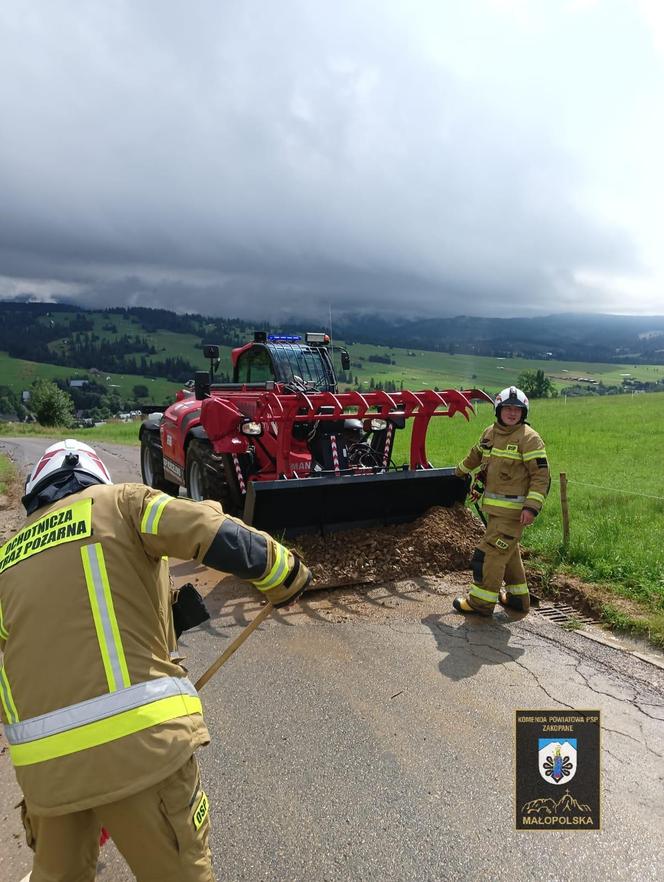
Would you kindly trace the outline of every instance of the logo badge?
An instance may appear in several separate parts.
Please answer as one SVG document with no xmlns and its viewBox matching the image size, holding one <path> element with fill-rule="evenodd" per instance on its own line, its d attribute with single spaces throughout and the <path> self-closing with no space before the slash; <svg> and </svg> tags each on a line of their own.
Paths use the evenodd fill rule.
<svg viewBox="0 0 664 882">
<path fill-rule="evenodd" d="M 545 781 L 558 785 L 571 781 L 577 771 L 577 739 L 571 738 L 562 742 L 552 739 L 539 738 L 538 743 L 539 750 L 538 757 L 538 765 L 540 774 Z"/>
<path fill-rule="evenodd" d="M 515 825 L 517 830 L 576 830 L 601 828 L 600 769 L 600 710 L 557 709 L 553 710 L 516 710 L 515 797 Z"/>
<path fill-rule="evenodd" d="M 203 791 L 201 798 L 193 813 L 193 822 L 196 830 L 200 829 L 208 815 L 209 809 L 209 804 L 207 796 Z"/>
</svg>

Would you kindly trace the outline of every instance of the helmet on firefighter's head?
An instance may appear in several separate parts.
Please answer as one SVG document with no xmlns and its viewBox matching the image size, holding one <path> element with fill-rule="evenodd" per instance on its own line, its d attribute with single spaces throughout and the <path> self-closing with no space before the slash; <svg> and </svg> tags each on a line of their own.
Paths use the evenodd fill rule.
<svg viewBox="0 0 664 882">
<path fill-rule="evenodd" d="M 501 409 L 505 406 L 519 407 L 522 411 L 520 423 L 525 422 L 528 414 L 529 404 L 528 399 L 524 392 L 516 387 L 512 386 L 501 391 L 496 397 L 494 401 L 495 412 L 498 422 L 502 423 L 501 416 Z"/>
<path fill-rule="evenodd" d="M 30 502 L 41 492 L 50 485 L 63 480 L 74 474 L 80 476 L 85 486 L 95 483 L 112 484 L 111 477 L 106 467 L 93 448 L 86 444 L 72 439 L 66 439 L 48 447 L 34 467 L 26 480 L 23 503 L 27 510 Z"/>
</svg>

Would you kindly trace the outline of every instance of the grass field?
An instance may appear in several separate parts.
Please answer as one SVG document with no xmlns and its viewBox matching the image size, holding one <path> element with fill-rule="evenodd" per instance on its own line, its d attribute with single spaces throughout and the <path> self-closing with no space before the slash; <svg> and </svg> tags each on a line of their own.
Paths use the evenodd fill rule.
<svg viewBox="0 0 664 882">
<path fill-rule="evenodd" d="M 0 437 L 41 436 L 58 440 L 73 437 L 77 438 L 93 446 L 97 442 L 107 442 L 115 444 L 138 445 L 138 435 L 141 422 L 140 419 L 125 421 L 111 420 L 93 428 L 83 429 L 44 427 L 34 423 L 0 423 Z"/>
<path fill-rule="evenodd" d="M 9 484 L 13 479 L 15 472 L 14 464 L 12 462 L 7 456 L 0 454 L 0 495 L 4 494 L 7 490 Z"/>
</svg>

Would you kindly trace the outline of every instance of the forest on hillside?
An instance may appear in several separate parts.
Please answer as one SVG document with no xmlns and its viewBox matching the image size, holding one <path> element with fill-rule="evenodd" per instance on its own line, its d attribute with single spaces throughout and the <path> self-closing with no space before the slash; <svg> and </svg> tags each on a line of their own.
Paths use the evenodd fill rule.
<svg viewBox="0 0 664 882">
<path fill-rule="evenodd" d="M 237 346 L 245 342 L 253 325 L 237 319 L 208 318 L 198 315 L 179 315 L 168 310 L 139 308 L 114 308 L 92 313 L 65 304 L 5 302 L 0 302 L 0 351 L 6 351 L 11 357 L 81 369 L 162 377 L 174 382 L 183 382 L 190 379 L 199 364 L 197 359 L 188 360 L 180 355 L 155 358 L 157 351 L 145 336 L 160 331 L 199 336 L 201 346 L 210 340 L 222 345 Z M 135 327 L 135 333 L 119 333 L 113 320 L 118 318 L 129 320 Z M 105 321 L 99 329 L 92 316 L 102 315 Z"/>
</svg>

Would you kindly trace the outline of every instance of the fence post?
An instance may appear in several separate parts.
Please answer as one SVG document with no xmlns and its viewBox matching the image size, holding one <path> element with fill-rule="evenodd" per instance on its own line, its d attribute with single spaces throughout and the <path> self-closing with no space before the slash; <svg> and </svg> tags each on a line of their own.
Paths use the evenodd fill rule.
<svg viewBox="0 0 664 882">
<path fill-rule="evenodd" d="M 563 538 L 563 546 L 567 548 L 569 541 L 569 514 L 568 507 L 567 484 L 567 478 L 566 473 L 560 473 L 560 495 L 562 516 Z"/>
</svg>

